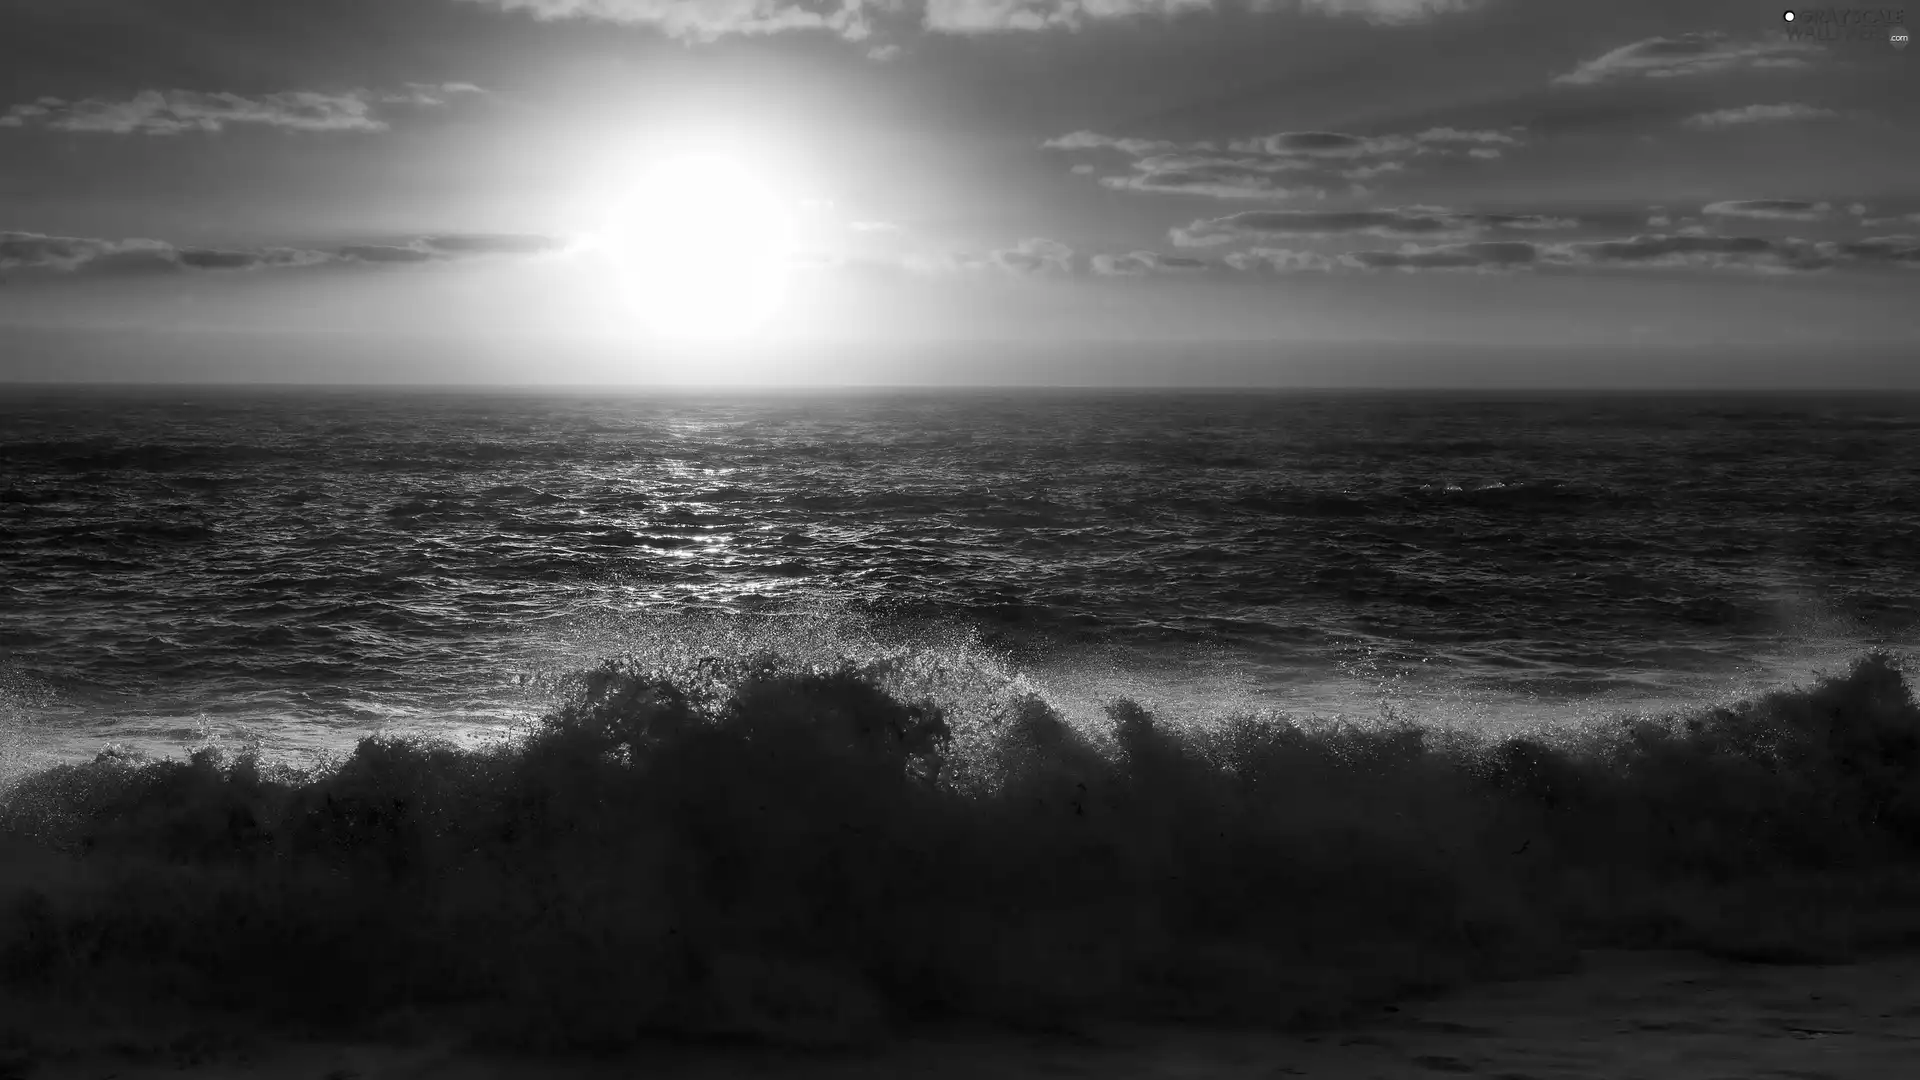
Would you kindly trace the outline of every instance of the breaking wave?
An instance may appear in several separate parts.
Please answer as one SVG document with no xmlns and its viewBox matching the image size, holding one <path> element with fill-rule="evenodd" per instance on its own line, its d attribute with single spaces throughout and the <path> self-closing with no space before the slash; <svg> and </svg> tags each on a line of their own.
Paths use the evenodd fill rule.
<svg viewBox="0 0 1920 1080">
<path fill-rule="evenodd" d="M 486 1045 L 573 1051 L 672 1035 L 823 1046 L 863 1043 L 907 1023 L 962 1019 L 1045 1026 L 1123 1017 L 1316 1025 L 1395 998 L 1469 980 L 1562 970 L 1587 946 L 1678 947 L 1768 961 L 1828 960 L 1920 941 L 1920 716 L 1899 660 L 1875 653 L 1811 684 L 1675 715 L 1483 735 L 1392 719 L 1358 725 L 1246 712 L 1177 725 L 1126 699 L 1076 718 L 990 664 L 950 665 L 911 652 L 845 657 L 822 650 L 712 652 L 693 641 L 580 672 L 548 715 L 509 737 L 465 745 L 419 737 L 374 737 L 331 759 L 291 764 L 246 748 L 203 747 L 182 761 L 117 750 L 19 775 L 0 798 L 0 1017 L 0 1039 L 42 1047 L 84 1000 L 89 1024 L 163 1000 L 237 1022 L 374 1035 L 429 1021 Z"/>
</svg>

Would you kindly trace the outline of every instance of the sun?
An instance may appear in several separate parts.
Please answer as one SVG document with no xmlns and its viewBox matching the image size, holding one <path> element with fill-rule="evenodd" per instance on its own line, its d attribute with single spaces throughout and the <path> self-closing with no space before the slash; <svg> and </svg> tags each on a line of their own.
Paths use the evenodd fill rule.
<svg viewBox="0 0 1920 1080">
<path fill-rule="evenodd" d="M 621 296 L 656 333 L 679 338 L 734 339 L 756 334 L 782 307 L 793 257 L 795 221 L 785 202 L 761 176 L 739 159 L 716 154 L 685 154 L 644 167 L 622 195 L 601 237 L 619 268 Z"/>
</svg>

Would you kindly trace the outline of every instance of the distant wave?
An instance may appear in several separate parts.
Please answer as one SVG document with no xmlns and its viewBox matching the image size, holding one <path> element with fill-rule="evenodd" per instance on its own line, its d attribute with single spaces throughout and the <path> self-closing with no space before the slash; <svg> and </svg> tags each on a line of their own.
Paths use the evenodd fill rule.
<svg viewBox="0 0 1920 1080">
<path fill-rule="evenodd" d="M 1908 645 L 1920 620 L 1920 455 L 1910 400 L 1224 395 L 1014 395 L 694 396 L 213 391 L 123 393 L 58 390 L 0 401 L 0 661 L 35 671 L 76 701 L 47 722 L 76 746 L 208 723 L 275 722 L 292 741 L 321 742 L 393 717 L 498 718 L 536 704 L 493 692 L 496 682 L 571 668 L 629 646 L 618 639 L 570 649 L 576 625 L 618 625 L 645 644 L 653 616 L 713 612 L 750 620 L 832 609 L 937 628 L 966 627 L 992 643 L 1060 643 L 1058 668 L 1099 650 L 1125 651 L 1108 668 L 1147 670 L 1171 649 L 1214 649 L 1239 682 L 1263 684 L 1293 706 L 1357 656 L 1395 678 L 1476 692 L 1502 683 L 1516 700 L 1566 687 L 1564 706 L 1598 688 L 1665 687 L 1768 665 L 1802 646 L 1814 621 L 1828 653 Z"/>
<path fill-rule="evenodd" d="M 406 1012 L 440 1012 L 484 1044 L 585 1050 L 666 1034 L 828 1045 L 870 1040 L 900 1021 L 958 1017 L 1037 1026 L 1106 1016 L 1320 1024 L 1388 999 L 1465 980 L 1561 969 L 1581 946 L 1678 947 L 1775 962 L 1840 958 L 1920 940 L 1920 713 L 1898 662 L 1877 654 L 1817 683 L 1721 708 L 1500 739 L 1388 721 L 1364 726 L 1234 714 L 1183 727 L 1116 700 L 1098 723 L 1077 726 L 1038 695 L 983 671 L 998 697 L 960 692 L 968 671 L 906 656 L 859 657 L 693 649 L 683 655 L 630 658 L 572 676 L 562 705 L 519 735 L 476 747 L 378 737 L 335 759 L 301 767 L 208 747 L 182 762 L 112 751 L 17 778 L 0 799 L 0 994 L 41 1002 L 89 1000 L 91 1022 L 157 1000 L 303 1030 L 376 1031 Z"/>
</svg>

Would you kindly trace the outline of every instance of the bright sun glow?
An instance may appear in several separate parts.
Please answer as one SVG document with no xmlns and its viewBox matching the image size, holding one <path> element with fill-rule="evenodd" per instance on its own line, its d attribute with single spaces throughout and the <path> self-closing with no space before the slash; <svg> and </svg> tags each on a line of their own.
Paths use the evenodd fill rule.
<svg viewBox="0 0 1920 1080">
<path fill-rule="evenodd" d="M 627 298 L 656 332 L 677 337 L 724 339 L 751 335 L 777 312 L 785 296 L 794 243 L 794 219 L 774 189 L 741 162 L 719 155 L 687 155 L 668 160 L 645 170 L 626 194 L 603 238 L 622 267 Z"/>
</svg>

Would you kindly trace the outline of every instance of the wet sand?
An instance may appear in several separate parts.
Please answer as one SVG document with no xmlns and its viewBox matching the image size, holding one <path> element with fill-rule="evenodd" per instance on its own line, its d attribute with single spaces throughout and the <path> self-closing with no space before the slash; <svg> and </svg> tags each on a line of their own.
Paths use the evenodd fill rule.
<svg viewBox="0 0 1920 1080">
<path fill-rule="evenodd" d="M 1858 1080 L 1920 1077 L 1920 953 L 1836 966 L 1762 966 L 1673 953 L 1585 953 L 1580 971 L 1560 977 L 1470 987 L 1437 999 L 1404 1004 L 1338 1031 L 1309 1035 L 1135 1027 L 1090 1031 L 1074 1037 L 953 1034 L 919 1037 L 855 1056 L 798 1058 L 769 1052 L 674 1052 L 592 1062 L 478 1056 L 447 1043 L 400 1046 L 265 1043 L 242 1050 L 157 1049 L 144 1054 L 97 1051 L 48 1062 L 0 1067 L 0 1080 L 145 1080 L 186 1075 L 222 1080 L 604 1080 L 632 1076 L 702 1080 L 746 1076 L 799 1080 L 879 1080 L 890 1077 L 973 1078 L 1185 1078 L 1189 1080 L 1277 1080 L 1288 1077 L 1368 1080 L 1453 1074 L 1513 1080 L 1757 1080 L 1763 1078 Z"/>
</svg>

